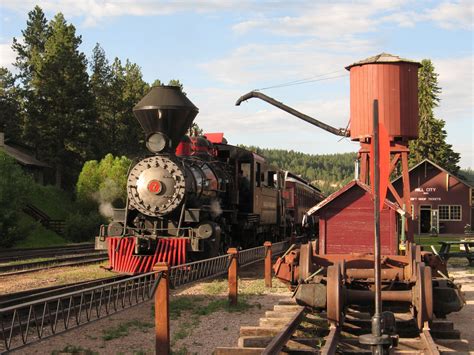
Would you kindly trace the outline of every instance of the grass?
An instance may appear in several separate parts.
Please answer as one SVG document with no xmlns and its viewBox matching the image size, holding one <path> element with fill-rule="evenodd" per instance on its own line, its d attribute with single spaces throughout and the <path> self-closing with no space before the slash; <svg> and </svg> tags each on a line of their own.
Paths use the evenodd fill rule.
<svg viewBox="0 0 474 355">
<path fill-rule="evenodd" d="M 236 312 L 244 312 L 256 305 L 249 304 L 246 300 L 244 295 L 240 297 L 237 305 L 231 306 L 226 298 L 215 299 L 211 300 L 197 296 L 180 296 L 170 300 L 170 319 L 174 320 L 181 319 L 182 316 L 184 319 L 178 323 L 177 328 L 173 334 L 173 338 L 171 342 L 171 348 L 175 345 L 177 341 L 184 339 L 191 335 L 193 330 L 199 325 L 201 317 L 209 315 L 218 311 L 223 311 L 231 313 Z M 181 354 L 185 350 L 184 354 L 188 353 L 186 349 L 180 349 L 173 353 Z M 221 287 L 217 286 L 216 290 Z"/>
<path fill-rule="evenodd" d="M 128 335 L 131 329 L 136 329 L 142 332 L 147 332 L 149 329 L 154 327 L 154 324 L 149 322 L 145 322 L 138 320 L 132 320 L 107 329 L 102 330 L 102 340 L 108 341 L 126 336 Z"/>
<path fill-rule="evenodd" d="M 65 354 L 84 355 L 95 355 L 100 353 L 92 351 L 89 349 L 85 349 L 80 346 L 68 345 L 61 350 L 54 350 L 50 353 L 53 355 Z"/>
<path fill-rule="evenodd" d="M 414 241 L 420 246 L 424 247 L 424 250 L 431 251 L 431 245 L 433 245 L 438 252 L 441 245 L 438 243 L 441 241 L 458 241 L 465 238 L 464 236 L 443 235 L 435 236 L 426 236 L 414 235 Z M 459 246 L 455 245 L 451 246 L 451 251 L 459 251 Z"/>
<path fill-rule="evenodd" d="M 52 257 L 49 258 L 43 257 L 41 258 L 35 258 L 29 259 L 17 260 L 5 263 L 0 263 L 0 266 L 5 266 L 9 265 L 13 266 L 14 265 L 18 265 L 30 263 L 40 262 L 52 260 L 56 259 Z"/>
<path fill-rule="evenodd" d="M 43 247 L 64 245 L 68 243 L 65 239 L 54 232 L 43 227 L 40 223 L 35 221 L 29 216 L 23 213 L 20 213 L 19 224 L 22 230 L 26 231 L 26 238 L 19 241 L 15 244 L 14 248 L 34 248 Z"/>
<path fill-rule="evenodd" d="M 287 287 L 285 286 L 275 278 L 272 279 L 273 288 L 265 288 L 265 279 L 257 279 L 253 280 L 243 279 L 239 278 L 238 284 L 239 288 L 239 295 L 245 295 L 249 296 L 254 295 L 262 295 L 266 293 L 277 293 L 283 290 L 287 290 Z M 208 295 L 222 295 L 227 293 L 228 289 L 228 281 L 225 279 L 218 279 L 204 285 L 202 290 Z"/>
</svg>

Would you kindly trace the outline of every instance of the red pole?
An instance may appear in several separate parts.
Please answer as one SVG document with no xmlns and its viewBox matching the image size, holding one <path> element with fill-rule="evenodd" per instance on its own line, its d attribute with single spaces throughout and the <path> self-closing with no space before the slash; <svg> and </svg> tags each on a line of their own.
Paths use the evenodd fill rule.
<svg viewBox="0 0 474 355">
<path fill-rule="evenodd" d="M 229 301 L 230 305 L 237 305 L 238 289 L 238 250 L 235 248 L 229 248 L 227 253 L 230 255 L 230 263 L 228 271 L 228 277 L 229 297 Z"/>
<path fill-rule="evenodd" d="M 272 244 L 269 240 L 264 243 L 265 251 L 265 287 L 267 287 L 271 288 L 272 286 Z"/>
<path fill-rule="evenodd" d="M 153 270 L 155 271 L 162 272 L 162 275 L 155 293 L 155 353 L 157 354 L 170 355 L 170 338 L 169 315 L 169 265 L 165 262 L 161 262 L 156 264 Z"/>
</svg>

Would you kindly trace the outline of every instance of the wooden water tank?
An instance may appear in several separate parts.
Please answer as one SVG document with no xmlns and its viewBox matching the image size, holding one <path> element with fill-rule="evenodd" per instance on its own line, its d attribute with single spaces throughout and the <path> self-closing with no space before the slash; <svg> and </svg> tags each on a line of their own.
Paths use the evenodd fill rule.
<svg viewBox="0 0 474 355">
<path fill-rule="evenodd" d="M 379 121 L 383 122 L 391 139 L 404 141 L 418 138 L 418 69 L 421 65 L 419 63 L 388 54 L 383 53 L 349 65 L 346 69 L 350 71 L 350 136 L 352 140 L 364 140 L 373 134 L 373 99 L 379 99 Z"/>
</svg>

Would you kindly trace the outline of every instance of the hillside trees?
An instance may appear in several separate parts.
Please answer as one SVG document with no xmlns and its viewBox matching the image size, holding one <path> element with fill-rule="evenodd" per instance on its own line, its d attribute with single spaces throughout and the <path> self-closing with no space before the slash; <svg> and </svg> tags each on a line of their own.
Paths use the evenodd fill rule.
<svg viewBox="0 0 474 355">
<path fill-rule="evenodd" d="M 438 76 L 431 60 L 425 59 L 421 62 L 422 66 L 419 70 L 418 77 L 419 82 L 418 87 L 419 117 L 419 139 L 410 142 L 410 165 L 414 165 L 425 159 L 429 159 L 453 173 L 457 173 L 459 169 L 460 154 L 453 151 L 452 146 L 446 142 L 447 134 L 444 128 L 445 121 L 434 116 L 434 109 L 439 105 L 441 89 L 438 84 Z"/>
</svg>

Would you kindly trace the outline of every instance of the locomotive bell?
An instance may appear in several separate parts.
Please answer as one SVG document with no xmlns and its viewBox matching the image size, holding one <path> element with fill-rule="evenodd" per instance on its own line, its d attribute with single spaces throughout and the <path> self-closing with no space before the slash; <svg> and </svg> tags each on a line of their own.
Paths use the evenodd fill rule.
<svg viewBox="0 0 474 355">
<path fill-rule="evenodd" d="M 146 134 L 147 148 L 154 153 L 174 152 L 182 137 L 191 125 L 199 110 L 184 94 L 179 87 L 173 86 L 154 86 L 150 91 L 133 109 L 134 114 Z"/>
</svg>

